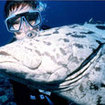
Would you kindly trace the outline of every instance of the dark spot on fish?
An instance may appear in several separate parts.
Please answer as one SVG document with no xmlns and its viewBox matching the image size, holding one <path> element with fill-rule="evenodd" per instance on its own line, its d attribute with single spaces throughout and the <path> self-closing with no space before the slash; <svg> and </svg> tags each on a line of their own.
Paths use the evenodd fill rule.
<svg viewBox="0 0 105 105">
<path fill-rule="evenodd" d="M 59 38 L 58 41 L 63 40 L 65 42 L 69 42 L 69 39 L 65 38 Z"/>
<path fill-rule="evenodd" d="M 56 50 L 54 47 L 53 51 L 55 52 Z"/>
<path fill-rule="evenodd" d="M 63 67 L 67 68 L 67 64 L 62 64 Z"/>
<path fill-rule="evenodd" d="M 97 43 L 100 44 L 105 44 L 100 41 L 100 40 L 96 40 Z"/>
<path fill-rule="evenodd" d="M 56 34 L 60 33 L 56 30 L 56 31 L 52 33 L 54 34 Z"/>
<path fill-rule="evenodd" d="M 85 74 L 85 77 L 88 78 L 89 78 L 89 73 Z"/>
<path fill-rule="evenodd" d="M 32 49 L 27 47 L 24 48 L 30 51 L 32 51 Z"/>
<path fill-rule="evenodd" d="M 64 42 L 69 42 L 69 39 L 64 38 L 64 40 L 63 38 Z"/>
<path fill-rule="evenodd" d="M 102 105 L 101 102 L 102 97 L 98 95 L 97 101 L 97 105 Z"/>
<path fill-rule="evenodd" d="M 77 32 L 75 31 L 72 33 L 77 34 Z"/>
<path fill-rule="evenodd" d="M 53 73 L 49 71 L 46 73 L 51 75 Z"/>
<path fill-rule="evenodd" d="M 37 40 L 34 40 L 38 42 L 39 42 L 38 38 Z"/>
<path fill-rule="evenodd" d="M 60 48 L 61 53 L 64 55 L 66 55 L 66 53 L 64 49 L 62 48 Z"/>
<path fill-rule="evenodd" d="M 83 35 L 78 35 L 74 34 L 76 35 L 71 35 L 72 37 L 79 38 L 85 38 L 87 36 Z"/>
<path fill-rule="evenodd" d="M 63 63 L 59 61 L 56 63 L 59 65 L 63 65 L 61 66 L 67 69 L 69 68 L 67 67 L 68 65 Z"/>
<path fill-rule="evenodd" d="M 70 26 L 70 28 L 74 28 L 78 26 L 76 25 L 72 25 L 74 26 Z"/>
<path fill-rule="evenodd" d="M 82 34 L 93 34 L 95 32 L 91 31 L 87 31 L 89 32 L 79 32 Z"/>
<path fill-rule="evenodd" d="M 44 52 L 42 55 L 42 56 L 46 55 L 46 56 L 50 57 L 53 62 L 57 63 L 57 62 L 54 56 L 51 56 L 48 52 Z"/>
<path fill-rule="evenodd" d="M 35 51 L 40 57 L 41 55 L 40 51 L 36 50 Z"/>
<path fill-rule="evenodd" d="M 59 38 L 58 41 L 63 40 L 65 42 L 69 42 L 69 39 L 65 38 Z"/>
<path fill-rule="evenodd" d="M 95 67 L 96 72 L 97 71 L 100 71 L 102 69 L 99 67 Z"/>
<path fill-rule="evenodd" d="M 70 55 L 68 58 L 68 61 L 74 62 L 78 64 L 79 63 L 78 58 L 73 56 L 74 55 Z"/>
<path fill-rule="evenodd" d="M 83 92 L 83 88 L 84 90 L 82 83 L 79 88 L 80 91 Z"/>
<path fill-rule="evenodd" d="M 96 28 L 103 30 L 105 30 L 105 26 L 96 26 Z"/>
<path fill-rule="evenodd" d="M 52 34 L 44 34 L 44 36 L 50 36 Z"/>
<path fill-rule="evenodd" d="M 28 43 L 32 46 L 34 44 L 32 43 Z"/>
<path fill-rule="evenodd" d="M 101 83 L 101 87 L 105 88 L 105 84 L 103 83 Z"/>
<path fill-rule="evenodd" d="M 105 38 L 101 38 L 104 40 L 105 40 Z"/>
<path fill-rule="evenodd" d="M 79 48 L 83 48 L 83 45 L 76 43 L 74 44 L 72 44 Z"/>
<path fill-rule="evenodd" d="M 85 59 L 83 58 L 78 59 L 81 61 L 82 61 Z"/>
<path fill-rule="evenodd" d="M 4 51 L 0 51 L 0 55 L 10 56 L 10 54 L 9 54 Z"/>
<path fill-rule="evenodd" d="M 95 32 L 91 31 L 88 31 L 87 34 L 93 34 Z"/>
<path fill-rule="evenodd" d="M 77 57 L 73 57 L 72 60 L 74 62 L 79 63 L 78 58 Z"/>
<path fill-rule="evenodd" d="M 67 33 L 66 35 L 68 36 L 72 34 L 73 33 Z"/>
<path fill-rule="evenodd" d="M 56 30 L 57 31 L 63 28 L 60 27 L 57 27 Z"/>
<path fill-rule="evenodd" d="M 93 90 L 98 90 L 100 88 L 95 84 L 91 83 L 90 85 L 90 89 Z"/>
<path fill-rule="evenodd" d="M 56 57 L 59 58 L 60 58 L 60 56 L 57 52 Z"/>
<path fill-rule="evenodd" d="M 51 46 L 51 42 L 49 42 L 43 41 L 43 43 L 49 46 L 50 44 Z"/>
</svg>

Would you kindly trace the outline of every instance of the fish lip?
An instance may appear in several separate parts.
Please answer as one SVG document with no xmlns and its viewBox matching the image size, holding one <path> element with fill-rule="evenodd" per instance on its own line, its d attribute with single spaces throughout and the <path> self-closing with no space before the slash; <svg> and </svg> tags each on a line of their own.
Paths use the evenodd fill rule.
<svg viewBox="0 0 105 105">
<path fill-rule="evenodd" d="M 5 61 L 1 61 L 0 63 L 9 63 L 18 64 L 22 66 L 26 67 L 31 70 L 35 70 L 38 69 L 41 64 L 41 62 L 37 67 L 33 68 L 32 68 L 28 66 L 27 66 L 22 63 L 18 61 L 14 61 L 9 60 Z"/>
<path fill-rule="evenodd" d="M 1 61 L 0 63 L 7 63 L 5 62 L 10 63 L 17 63 L 13 61 Z"/>
<path fill-rule="evenodd" d="M 18 63 L 19 65 L 20 60 L 8 53 L 4 51 L 0 51 L 0 56 L 5 57 L 3 58 L 7 57 L 9 57 L 1 61 L 0 62 L 0 63 L 4 64 L 2 63 L 10 63 L 17 64 Z"/>
</svg>

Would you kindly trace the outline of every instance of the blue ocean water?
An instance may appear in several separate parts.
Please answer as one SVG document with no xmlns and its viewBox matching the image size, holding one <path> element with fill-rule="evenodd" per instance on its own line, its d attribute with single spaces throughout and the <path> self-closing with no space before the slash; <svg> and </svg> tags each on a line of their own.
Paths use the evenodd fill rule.
<svg viewBox="0 0 105 105">
<path fill-rule="evenodd" d="M 59 0 L 57 1 L 53 0 L 47 1 L 49 0 L 45 1 L 43 0 L 41 1 L 47 4 L 47 8 L 46 9 L 42 14 L 43 20 L 43 24 L 46 25 L 50 26 L 51 27 L 55 27 L 64 25 L 73 24 L 80 24 L 85 22 L 92 18 L 96 21 L 103 21 L 104 23 L 105 19 L 105 1 L 99 1 L 101 0 L 95 1 L 96 0 L 92 1 L 84 1 L 86 0 L 82 1 L 78 1 L 80 0 L 76 1 L 75 0 L 69 1 L 71 0 L 63 1 L 59 1 Z M 4 14 L 3 7 L 4 9 L 5 0 L 4 1 L 0 1 L 0 46 L 6 44 L 11 40 L 12 40 L 13 34 L 9 33 L 6 29 L 4 22 L 5 18 L 4 19 Z"/>
</svg>

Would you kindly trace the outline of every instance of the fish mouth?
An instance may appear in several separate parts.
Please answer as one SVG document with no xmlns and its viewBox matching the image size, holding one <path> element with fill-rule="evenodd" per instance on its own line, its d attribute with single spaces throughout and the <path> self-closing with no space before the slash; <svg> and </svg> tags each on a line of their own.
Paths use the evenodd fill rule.
<svg viewBox="0 0 105 105">
<path fill-rule="evenodd" d="M 46 90 L 47 89 L 47 85 L 49 85 L 49 90 L 53 90 L 57 88 L 58 88 L 58 87 L 57 83 L 53 82 L 55 83 L 50 83 L 47 81 L 49 80 L 43 77 L 43 81 L 41 78 L 40 80 L 40 76 L 42 78 L 43 73 L 44 75 L 43 71 L 41 74 L 41 70 L 38 69 L 38 68 L 41 64 L 41 62 L 37 68 L 33 69 L 35 68 L 31 68 L 28 66 L 23 64 L 23 62 L 22 64 L 20 60 L 15 57 L 4 51 L 0 51 L 0 58 L 2 57 L 3 60 L 0 59 L 0 73 L 7 77 L 11 78 L 10 79 L 26 85 L 28 84 L 29 87 L 35 89 L 40 89 L 38 88 Z M 4 58 L 6 59 L 3 59 Z"/>
<path fill-rule="evenodd" d="M 8 53 L 4 51 L 0 51 L 0 63 L 4 63 L 8 62 L 9 63 L 19 62 L 20 61 L 16 58 L 12 56 Z"/>
</svg>

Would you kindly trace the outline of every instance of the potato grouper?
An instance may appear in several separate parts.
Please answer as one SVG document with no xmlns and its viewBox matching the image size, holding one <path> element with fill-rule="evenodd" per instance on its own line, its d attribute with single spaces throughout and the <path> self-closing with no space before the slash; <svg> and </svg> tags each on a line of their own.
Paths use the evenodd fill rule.
<svg viewBox="0 0 105 105">
<path fill-rule="evenodd" d="M 77 24 L 58 27 L 42 31 L 38 35 L 34 37 L 28 36 L 21 40 L 18 40 L 14 42 L 4 46 L 0 47 L 0 73 L 5 75 L 9 77 L 9 78 L 22 83 L 25 84 L 31 88 L 45 90 L 43 91 L 48 91 L 53 92 L 59 95 L 80 105 L 105 105 L 105 28 L 104 24 L 92 24 L 84 23 L 86 24 L 82 25 Z"/>
</svg>

